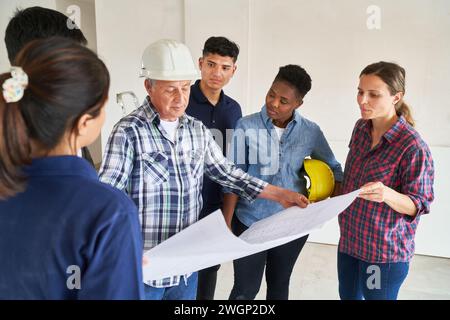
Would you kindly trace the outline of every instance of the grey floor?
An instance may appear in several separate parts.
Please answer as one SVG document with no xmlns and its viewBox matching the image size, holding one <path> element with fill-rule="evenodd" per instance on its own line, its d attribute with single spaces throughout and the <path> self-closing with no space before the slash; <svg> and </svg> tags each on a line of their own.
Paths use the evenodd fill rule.
<svg viewBox="0 0 450 320">
<path fill-rule="evenodd" d="M 307 300 L 311 299 L 332 300 L 339 299 L 336 265 L 337 259 L 337 247 L 332 245 L 327 245 L 307 242 L 296 264 L 291 278 L 290 293 L 290 299 L 295 300 Z M 409 274 L 399 293 L 399 299 L 403 299 L 426 300 L 430 299 L 437 300 L 450 300 L 450 259 L 416 255 L 411 262 L 410 267 Z M 228 263 L 221 266 L 218 275 L 217 285 L 215 299 L 227 299 L 233 284 L 233 268 L 232 263 Z M 264 278 L 261 289 L 257 296 L 257 299 L 264 299 L 266 287 Z"/>
</svg>

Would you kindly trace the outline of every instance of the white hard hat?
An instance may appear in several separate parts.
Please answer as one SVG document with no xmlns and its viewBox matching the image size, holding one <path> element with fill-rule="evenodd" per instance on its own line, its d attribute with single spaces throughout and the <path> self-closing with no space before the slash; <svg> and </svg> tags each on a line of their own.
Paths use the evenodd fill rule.
<svg viewBox="0 0 450 320">
<path fill-rule="evenodd" d="M 142 64 L 140 73 L 140 77 L 144 77 L 155 80 L 179 81 L 182 80 L 194 80 L 199 78 L 199 74 L 196 68 L 189 50 L 185 44 L 174 40 L 162 39 L 150 44 L 144 51 L 142 58 Z"/>
</svg>

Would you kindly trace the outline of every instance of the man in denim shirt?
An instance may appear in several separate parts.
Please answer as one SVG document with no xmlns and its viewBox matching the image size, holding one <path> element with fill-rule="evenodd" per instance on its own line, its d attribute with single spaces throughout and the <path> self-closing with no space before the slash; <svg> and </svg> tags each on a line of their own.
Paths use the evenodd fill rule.
<svg viewBox="0 0 450 320">
<path fill-rule="evenodd" d="M 288 65 L 281 68 L 266 96 L 266 103 L 260 112 L 244 117 L 238 122 L 233 137 L 230 156 L 238 167 L 249 174 L 272 184 L 304 194 L 306 186 L 304 178 L 299 175 L 305 156 L 325 161 L 333 171 L 338 187 L 343 175 L 342 170 L 318 125 L 302 117 L 296 110 L 302 105 L 304 96 L 311 88 L 311 78 L 304 69 L 296 65 Z M 307 239 L 308 235 L 281 246 L 234 261 L 234 285 L 229 299 L 254 299 L 259 290 L 264 270 L 266 267 L 267 299 L 288 299 L 289 282 L 293 267 Z M 240 235 L 254 223 L 284 209 L 281 205 L 262 199 L 258 199 L 252 203 L 229 192 L 224 198 L 224 213 L 226 221 L 236 235 Z"/>
</svg>

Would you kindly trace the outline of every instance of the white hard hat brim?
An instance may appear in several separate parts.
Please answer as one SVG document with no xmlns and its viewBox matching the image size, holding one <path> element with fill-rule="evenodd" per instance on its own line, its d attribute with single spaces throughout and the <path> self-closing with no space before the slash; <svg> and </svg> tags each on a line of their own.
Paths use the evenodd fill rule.
<svg viewBox="0 0 450 320">
<path fill-rule="evenodd" d="M 155 80 L 172 81 L 196 80 L 200 78 L 200 74 L 196 72 L 195 73 L 189 72 L 185 72 L 175 73 L 172 71 L 167 73 L 163 72 L 152 72 L 144 69 L 140 71 L 140 77 L 143 78 L 151 79 Z"/>
</svg>

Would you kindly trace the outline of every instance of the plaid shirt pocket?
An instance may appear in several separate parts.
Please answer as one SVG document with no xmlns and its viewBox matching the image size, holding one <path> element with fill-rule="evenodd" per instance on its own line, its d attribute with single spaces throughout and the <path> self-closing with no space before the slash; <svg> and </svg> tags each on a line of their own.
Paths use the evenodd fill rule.
<svg viewBox="0 0 450 320">
<path fill-rule="evenodd" d="M 368 168 L 367 175 L 368 180 L 372 182 L 376 182 L 380 181 L 384 184 L 394 188 L 398 186 L 398 182 L 396 182 L 394 171 L 395 173 L 397 169 L 395 165 L 396 164 L 384 164 L 380 162 L 375 165 L 376 166 L 370 167 Z"/>
<path fill-rule="evenodd" d="M 141 156 L 141 161 L 145 175 L 145 179 L 148 184 L 158 185 L 167 181 L 168 181 L 169 177 L 168 164 L 168 160 L 167 156 L 163 153 L 159 152 L 153 152 L 149 153 L 143 153 Z"/>
<path fill-rule="evenodd" d="M 203 168 L 203 156 L 202 158 L 203 153 L 202 150 L 192 150 L 189 157 L 191 173 L 192 173 L 192 177 L 196 178 L 199 174 L 200 174 L 200 169 Z M 204 172 L 201 172 L 202 176 Z"/>
</svg>

